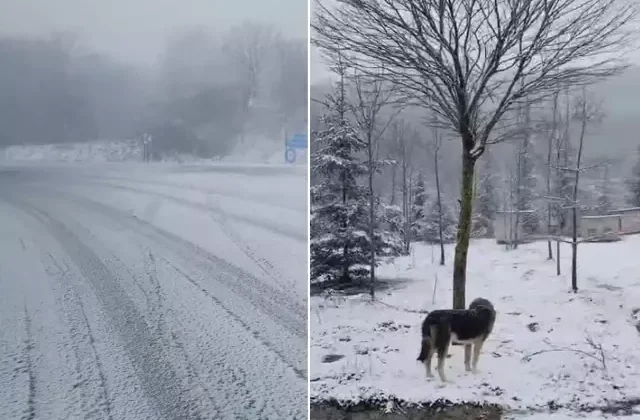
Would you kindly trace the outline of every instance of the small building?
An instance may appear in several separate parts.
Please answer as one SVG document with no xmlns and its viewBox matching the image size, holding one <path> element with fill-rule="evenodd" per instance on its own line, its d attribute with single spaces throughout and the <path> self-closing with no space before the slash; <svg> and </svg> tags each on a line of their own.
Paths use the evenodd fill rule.
<svg viewBox="0 0 640 420">
<path fill-rule="evenodd" d="M 516 210 L 508 210 L 506 211 L 500 211 L 496 212 L 493 224 L 494 235 L 498 244 L 509 244 L 526 242 L 528 239 L 524 228 L 526 221 L 529 218 L 534 214 L 534 210 L 524 210 L 520 211 Z"/>
<path fill-rule="evenodd" d="M 629 234 L 640 233 L 640 207 L 635 207 L 633 208 L 625 208 L 616 210 L 611 212 L 611 214 L 615 214 L 621 216 L 621 223 L 620 232 L 623 234 Z"/>
<path fill-rule="evenodd" d="M 596 242 L 603 242 L 620 240 L 620 234 L 622 230 L 622 216 L 618 214 L 606 215 L 582 216 L 580 222 L 580 235 L 584 240 Z"/>
</svg>

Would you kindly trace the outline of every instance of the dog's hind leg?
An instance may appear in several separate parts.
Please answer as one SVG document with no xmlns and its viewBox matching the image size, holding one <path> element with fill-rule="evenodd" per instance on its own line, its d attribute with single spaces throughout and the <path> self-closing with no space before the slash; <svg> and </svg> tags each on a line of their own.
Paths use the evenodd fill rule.
<svg viewBox="0 0 640 420">
<path fill-rule="evenodd" d="M 428 378 L 432 378 L 433 374 L 431 368 L 431 363 L 433 356 L 435 348 L 434 347 L 429 340 L 425 345 L 429 347 L 426 350 L 426 357 L 423 362 L 425 366 L 426 370 L 426 375 Z"/>
<path fill-rule="evenodd" d="M 474 342 L 473 349 L 472 371 L 474 374 L 478 372 L 477 367 L 479 359 L 484 342 L 484 340 L 480 339 L 482 340 L 477 340 Z"/>
<path fill-rule="evenodd" d="M 445 363 L 447 357 L 450 344 L 451 340 L 451 332 L 450 325 L 446 323 L 442 323 L 436 327 L 436 334 L 433 335 L 438 357 L 437 368 L 440 379 L 444 382 L 446 382 L 446 379 L 444 371 Z"/>
<path fill-rule="evenodd" d="M 470 370 L 471 372 L 471 363 L 472 345 L 470 344 L 465 344 L 464 347 L 464 359 L 465 371 L 469 372 Z"/>
<path fill-rule="evenodd" d="M 431 362 L 433 355 L 434 351 L 434 347 L 431 342 L 431 337 L 425 335 L 422 339 L 421 350 L 417 360 L 423 363 L 425 367 L 426 371 L 426 376 L 429 378 L 433 377 L 433 374 L 431 370 Z"/>
</svg>

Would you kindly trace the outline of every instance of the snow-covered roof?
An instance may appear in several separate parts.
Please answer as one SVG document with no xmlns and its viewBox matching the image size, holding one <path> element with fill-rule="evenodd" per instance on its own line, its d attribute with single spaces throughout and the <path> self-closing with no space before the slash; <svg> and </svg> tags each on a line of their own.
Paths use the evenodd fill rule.
<svg viewBox="0 0 640 420">
<path fill-rule="evenodd" d="M 536 212 L 533 210 L 500 210 L 495 213 L 500 214 L 515 214 L 519 213 L 524 214 L 531 214 Z"/>
<path fill-rule="evenodd" d="M 640 212 L 640 207 L 631 207 L 629 208 L 625 208 L 613 210 L 610 213 L 614 214 L 615 213 L 637 212 Z"/>
<path fill-rule="evenodd" d="M 608 215 L 598 215 L 586 216 L 582 216 L 581 219 L 615 219 L 620 217 L 620 215 L 616 214 L 610 214 Z"/>
</svg>

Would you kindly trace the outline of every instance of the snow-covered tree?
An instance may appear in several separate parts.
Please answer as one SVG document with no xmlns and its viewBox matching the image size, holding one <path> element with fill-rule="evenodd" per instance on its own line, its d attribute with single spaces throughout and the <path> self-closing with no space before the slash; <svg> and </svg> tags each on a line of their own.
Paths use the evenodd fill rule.
<svg viewBox="0 0 640 420">
<path fill-rule="evenodd" d="M 412 203 L 411 238 L 413 240 L 420 237 L 421 226 L 423 225 L 425 214 L 424 208 L 427 198 L 424 179 L 422 172 L 419 172 Z"/>
<path fill-rule="evenodd" d="M 344 68 L 338 65 L 337 69 L 340 79 L 336 84 L 333 94 L 328 96 L 325 103 L 326 113 L 322 118 L 323 130 L 313 133 L 317 147 L 311 158 L 312 170 L 316 177 L 314 185 L 311 189 L 311 280 L 336 280 L 346 283 L 365 278 L 369 272 L 368 266 L 370 245 L 366 231 L 368 218 L 367 189 L 358 184 L 358 179 L 367 174 L 367 166 L 356 156 L 366 148 L 365 142 L 359 138 L 357 130 L 347 118 L 348 107 L 344 79 Z"/>
<path fill-rule="evenodd" d="M 438 200 L 433 200 L 427 204 L 421 236 L 425 242 L 435 244 L 440 242 L 439 229 L 440 218 Z M 457 219 L 455 215 L 455 210 L 444 198 L 441 202 L 442 208 L 442 239 L 444 243 L 451 243 L 455 241 L 457 232 L 456 227 L 457 223 Z"/>
<path fill-rule="evenodd" d="M 378 214 L 376 218 L 379 222 L 377 229 L 376 241 L 377 245 L 377 256 L 382 257 L 392 257 L 401 255 L 405 253 L 405 248 L 403 242 L 403 234 L 402 230 L 404 225 L 403 214 L 402 210 L 399 206 L 390 204 L 380 203 L 378 207 Z"/>
<path fill-rule="evenodd" d="M 524 135 L 516 151 L 517 173 L 517 181 L 514 186 L 518 190 L 513 193 L 516 200 L 516 209 L 520 212 L 534 210 L 534 204 L 535 190 L 537 186 L 537 182 L 535 170 L 534 148 L 531 133 L 531 108 L 530 104 L 526 104 L 521 111 L 522 124 L 524 128 Z M 537 230 L 539 222 L 535 214 L 529 214 L 518 222 L 523 226 L 524 233 L 532 234 Z"/>
<path fill-rule="evenodd" d="M 493 230 L 493 222 L 495 215 L 499 208 L 498 198 L 496 193 L 497 181 L 496 169 L 494 167 L 493 156 L 488 148 L 482 158 L 481 165 L 478 172 L 475 195 L 474 218 L 473 232 L 475 236 L 486 237 L 492 237 L 494 233 Z"/>
<path fill-rule="evenodd" d="M 630 176 L 626 181 L 626 185 L 628 193 L 627 200 L 629 205 L 635 207 L 640 207 L 640 145 L 637 150 L 636 161 L 632 168 Z"/>
<path fill-rule="evenodd" d="M 611 182 L 609 174 L 609 167 L 605 163 L 603 170 L 603 174 L 598 190 L 597 194 L 596 203 L 598 213 L 602 214 L 606 214 L 613 209 L 613 203 L 611 197 Z"/>
</svg>

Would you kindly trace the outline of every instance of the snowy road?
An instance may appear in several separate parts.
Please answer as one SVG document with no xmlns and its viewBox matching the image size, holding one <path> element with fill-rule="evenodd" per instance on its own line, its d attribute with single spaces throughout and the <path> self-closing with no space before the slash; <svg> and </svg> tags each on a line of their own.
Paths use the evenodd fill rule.
<svg viewBox="0 0 640 420">
<path fill-rule="evenodd" d="M 0 419 L 168 419 L 304 419 L 307 413 L 306 204 L 306 179 L 299 169 L 223 167 L 215 168 L 103 166 L 26 166 L 0 167 Z"/>
</svg>

